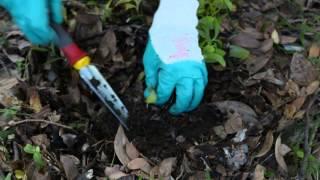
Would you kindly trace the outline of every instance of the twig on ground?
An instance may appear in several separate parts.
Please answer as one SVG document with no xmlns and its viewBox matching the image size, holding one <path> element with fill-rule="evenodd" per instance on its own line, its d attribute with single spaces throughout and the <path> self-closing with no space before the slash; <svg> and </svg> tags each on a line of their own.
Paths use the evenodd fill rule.
<svg viewBox="0 0 320 180">
<path fill-rule="evenodd" d="M 16 126 L 26 123 L 44 123 L 60 127 L 66 129 L 68 129 L 72 131 L 76 131 L 75 130 L 68 126 L 58 123 L 54 122 L 41 119 L 24 119 L 26 120 L 16 121 L 11 121 L 7 124 L 12 127 L 12 126 Z"/>
<path fill-rule="evenodd" d="M 17 145 L 17 144 L 14 140 L 12 145 L 13 147 L 13 160 L 16 161 L 20 159 L 19 156 L 19 151 Z"/>
<path fill-rule="evenodd" d="M 16 121 L 10 121 L 8 124 L 8 126 L 13 127 L 13 126 L 17 126 L 25 123 L 44 123 L 60 127 L 66 129 L 67 129 L 77 134 L 79 133 L 71 127 L 58 123 L 54 122 L 41 119 L 24 119 L 26 120 Z M 94 142 L 96 142 L 96 139 L 94 138 L 89 134 L 85 132 L 82 133 L 84 134 Z"/>
<path fill-rule="evenodd" d="M 308 159 L 309 156 L 311 151 L 310 146 L 309 140 L 310 122 L 311 122 L 310 117 L 310 111 L 313 105 L 317 98 L 319 91 L 320 90 L 317 90 L 314 95 L 311 99 L 307 107 L 306 112 L 305 128 L 304 135 L 304 158 L 301 164 L 300 174 L 299 174 L 298 178 L 301 179 L 305 179 L 305 171 L 307 167 Z"/>
</svg>

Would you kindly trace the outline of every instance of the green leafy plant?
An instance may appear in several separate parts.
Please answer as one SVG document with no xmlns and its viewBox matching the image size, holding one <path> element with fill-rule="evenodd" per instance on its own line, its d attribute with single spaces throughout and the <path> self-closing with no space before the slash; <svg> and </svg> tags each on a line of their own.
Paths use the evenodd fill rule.
<svg viewBox="0 0 320 180">
<path fill-rule="evenodd" d="M 16 106 L 11 107 L 2 109 L 0 109 L 0 112 L 1 116 L 8 120 L 13 119 L 15 117 L 16 117 L 17 114 L 20 108 Z"/>
<path fill-rule="evenodd" d="M 199 0 L 198 16 L 199 18 L 198 29 L 200 40 L 200 46 L 205 59 L 207 63 L 217 63 L 224 67 L 226 66 L 226 63 L 224 57 L 226 53 L 222 48 L 223 48 L 222 42 L 218 38 L 220 31 L 221 25 L 221 21 L 222 17 L 226 15 L 226 14 L 234 9 L 234 7 L 231 0 L 214 0 L 210 1 L 204 0 Z"/>
<path fill-rule="evenodd" d="M 208 171 L 207 169 L 205 172 L 205 180 L 212 180 L 210 173 L 209 169 Z"/>
<path fill-rule="evenodd" d="M 263 175 L 267 178 L 274 178 L 275 176 L 275 174 L 273 170 L 266 170 L 265 174 Z"/>
<path fill-rule="evenodd" d="M 140 5 L 142 0 L 120 0 L 115 4 L 116 8 L 118 6 L 122 6 L 126 9 L 125 10 L 135 9 L 137 13 L 138 11 L 139 13 Z"/>
<path fill-rule="evenodd" d="M 238 58 L 242 60 L 247 59 L 249 57 L 250 53 L 248 50 L 241 47 L 235 45 L 231 45 L 230 47 L 229 56 L 231 57 Z"/>
<path fill-rule="evenodd" d="M 40 168 L 44 167 L 45 163 L 42 157 L 41 151 L 39 146 L 34 146 L 30 144 L 28 144 L 24 147 L 24 151 L 29 154 L 32 154 L 33 155 L 33 159 L 35 163 L 37 168 L 42 169 Z"/>
<path fill-rule="evenodd" d="M 111 18 L 113 14 L 115 8 L 120 7 L 127 11 L 134 9 L 135 11 L 133 12 L 138 13 L 139 13 L 140 9 L 140 5 L 142 0 L 120 0 L 116 1 L 112 0 L 108 0 L 105 4 L 102 11 L 102 19 L 105 21 Z"/>
<path fill-rule="evenodd" d="M 11 180 L 12 178 L 12 173 L 8 173 L 5 178 L 4 180 Z"/>
<path fill-rule="evenodd" d="M 112 16 L 113 7 L 111 6 L 112 0 L 109 0 L 104 6 L 103 10 L 103 14 L 102 18 L 104 21 L 108 19 Z"/>
<path fill-rule="evenodd" d="M 317 158 L 312 155 L 308 156 L 308 158 L 307 171 L 306 169 L 307 176 L 309 176 L 310 178 L 310 176 L 314 179 L 318 179 L 318 178 L 320 171 L 320 162 Z"/>
<path fill-rule="evenodd" d="M 14 133 L 15 132 L 11 129 L 7 129 L 9 130 L 0 130 L 0 142 L 1 142 L 5 141 L 8 137 L 10 135 Z M 0 145 L 0 149 L 1 151 L 1 147 Z"/>
<path fill-rule="evenodd" d="M 296 169 L 298 172 L 299 165 L 304 164 L 303 166 L 306 178 L 307 179 L 318 179 L 317 177 L 319 176 L 320 170 L 320 160 L 315 157 L 314 154 L 307 154 L 303 148 L 304 146 L 304 138 L 299 139 L 293 138 L 294 139 L 290 140 L 292 143 L 290 146 L 293 152 L 292 155 L 293 159 L 292 157 L 290 164 L 292 165 L 292 168 L 298 168 Z M 316 140 L 316 137 L 319 131 L 318 132 L 320 125 L 320 114 L 316 114 L 312 117 L 312 121 L 310 123 L 309 138 L 308 144 L 310 148 L 314 147 L 314 140 Z M 303 122 L 302 122 L 295 125 L 295 130 L 294 134 L 290 133 L 288 135 L 292 137 L 293 135 L 296 136 L 301 136 L 301 133 L 297 133 L 297 132 L 302 131 L 302 135 L 303 133 L 305 128 Z"/>
<path fill-rule="evenodd" d="M 26 69 L 27 65 L 25 60 L 23 59 L 24 60 L 20 60 L 16 62 L 16 66 L 19 73 L 22 74 L 25 69 Z"/>
</svg>

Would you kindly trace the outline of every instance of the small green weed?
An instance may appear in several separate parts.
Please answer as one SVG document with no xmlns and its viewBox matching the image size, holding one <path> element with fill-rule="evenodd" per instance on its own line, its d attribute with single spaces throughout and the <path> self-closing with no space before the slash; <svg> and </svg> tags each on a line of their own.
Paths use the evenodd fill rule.
<svg viewBox="0 0 320 180">
<path fill-rule="evenodd" d="M 285 31 L 299 32 L 299 39 L 303 46 L 306 42 L 306 36 L 309 34 L 314 34 L 312 36 L 312 37 L 309 36 L 308 38 L 310 38 L 314 41 L 316 42 L 320 42 L 320 33 L 317 29 L 317 25 L 320 21 L 320 17 L 319 15 L 315 15 L 311 13 L 302 13 L 298 18 L 304 19 L 302 20 L 304 21 L 293 23 L 289 22 L 288 19 L 284 18 L 280 18 L 278 25 L 280 27 L 283 29 L 287 30 Z"/>
<path fill-rule="evenodd" d="M 275 174 L 273 170 L 266 170 L 265 174 L 263 175 L 267 178 L 273 179 L 275 176 Z"/>
<path fill-rule="evenodd" d="M 127 11 L 134 9 L 134 12 L 138 14 L 139 14 L 140 10 L 141 0 L 120 0 L 116 1 L 112 0 L 108 0 L 105 4 L 103 8 L 102 14 L 102 18 L 104 22 L 105 21 L 111 18 L 113 14 L 115 8 L 116 8 L 120 7 Z"/>
<path fill-rule="evenodd" d="M 208 171 L 207 169 L 205 172 L 205 180 L 212 180 L 210 173 L 209 169 Z"/>
<path fill-rule="evenodd" d="M 199 0 L 198 17 L 199 18 L 198 29 L 200 40 L 200 46 L 205 59 L 207 63 L 217 63 L 224 67 L 226 66 L 226 63 L 224 57 L 226 53 L 222 48 L 223 46 L 222 42 L 218 38 L 220 31 L 221 25 L 221 21 L 222 17 L 226 15 L 235 8 L 230 0 L 214 0 L 210 1 L 204 0 Z"/>
<path fill-rule="evenodd" d="M 5 178 L 4 180 L 11 180 L 12 178 L 12 173 L 8 173 Z"/>
<path fill-rule="evenodd" d="M 40 169 L 43 167 L 44 167 L 45 163 L 42 157 L 41 151 L 39 146 L 34 146 L 30 144 L 28 144 L 24 147 L 24 151 L 29 154 L 32 154 L 33 155 L 33 159 L 35 163 L 37 168 Z"/>
<path fill-rule="evenodd" d="M 5 117 L 3 118 L 9 120 L 14 118 L 14 116 L 15 118 L 17 114 L 20 109 L 19 107 L 14 106 L 9 108 L 0 109 L 0 113 L 2 117 Z"/>
<path fill-rule="evenodd" d="M 24 60 L 20 60 L 16 62 L 16 66 L 19 73 L 22 74 L 25 70 L 27 66 L 26 61 Z"/>
<path fill-rule="evenodd" d="M 0 143 L 6 140 L 10 134 L 13 134 L 15 132 L 11 129 L 7 129 L 9 130 L 0 130 Z"/>
<path fill-rule="evenodd" d="M 139 12 L 140 6 L 142 0 L 119 0 L 115 5 L 115 7 L 122 6 L 126 9 L 125 10 L 135 9 L 136 12 Z"/>
<path fill-rule="evenodd" d="M 302 148 L 304 145 L 304 138 L 300 138 L 302 139 L 296 139 L 296 141 L 291 145 L 290 146 L 293 152 L 292 154 L 293 160 L 292 158 L 290 163 L 292 166 L 292 168 L 299 168 L 299 166 L 304 160 L 306 155 L 304 149 Z M 309 154 L 307 157 L 307 161 L 305 165 L 305 176 L 309 179 L 315 179 L 319 176 L 320 170 L 320 162 L 313 154 Z M 317 114 L 313 116 L 312 121 L 310 124 L 309 141 L 308 143 L 311 149 L 315 144 L 316 136 L 318 132 L 320 125 L 320 114 Z M 305 132 L 304 131 L 304 126 L 303 122 L 302 122 L 295 125 L 297 128 L 295 134 L 299 131 Z M 292 135 L 290 136 L 296 136 L 294 135 L 290 134 Z"/>
</svg>

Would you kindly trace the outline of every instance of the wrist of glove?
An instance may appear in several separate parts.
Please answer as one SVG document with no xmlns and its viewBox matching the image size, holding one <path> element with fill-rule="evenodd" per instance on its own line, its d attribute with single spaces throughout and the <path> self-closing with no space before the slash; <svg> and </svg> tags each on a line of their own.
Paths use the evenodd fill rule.
<svg viewBox="0 0 320 180">
<path fill-rule="evenodd" d="M 205 64 L 202 60 L 196 59 L 190 59 L 180 60 L 174 63 L 167 64 L 159 57 L 154 48 L 151 41 L 148 41 L 143 60 L 146 77 L 146 83 L 147 87 L 144 93 L 145 97 L 148 97 L 150 93 L 150 89 L 155 89 L 157 97 L 156 104 L 158 105 L 162 105 L 168 101 L 175 90 L 176 97 L 176 101 L 171 107 L 169 111 L 170 113 L 175 115 L 195 109 L 198 106 L 202 99 L 205 87 L 208 81 L 207 78 L 207 72 Z"/>
<path fill-rule="evenodd" d="M 50 43 L 55 37 L 55 33 L 50 26 L 50 19 L 56 23 L 62 23 L 63 19 L 62 14 L 62 5 L 61 0 L 42 0 L 38 1 L 34 0 L 0 0 L 0 5 L 7 9 L 11 16 L 14 21 L 29 40 L 33 43 L 42 45 Z"/>
</svg>

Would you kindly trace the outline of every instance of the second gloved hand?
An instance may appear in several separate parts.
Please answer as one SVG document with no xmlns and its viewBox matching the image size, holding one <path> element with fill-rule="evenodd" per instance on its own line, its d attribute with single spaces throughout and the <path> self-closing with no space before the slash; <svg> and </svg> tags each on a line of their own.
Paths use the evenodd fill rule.
<svg viewBox="0 0 320 180">
<path fill-rule="evenodd" d="M 54 39 L 55 33 L 50 26 L 50 14 L 53 21 L 60 24 L 63 20 L 62 13 L 62 5 L 61 0 L 0 0 L 0 5 L 4 7 L 8 10 L 12 17 L 14 21 L 19 27 L 26 36 L 28 40 L 35 44 L 39 44 L 44 45 L 50 43 Z"/>
<path fill-rule="evenodd" d="M 175 115 L 195 109 L 199 104 L 203 96 L 204 90 L 207 83 L 207 72 L 205 64 L 202 60 L 196 59 L 188 59 L 182 60 L 178 62 L 168 64 L 163 61 L 156 52 L 150 40 L 148 41 L 143 60 L 146 77 L 146 83 L 147 87 L 144 94 L 147 98 L 150 94 L 150 90 L 155 89 L 157 97 L 156 104 L 158 105 L 162 105 L 167 102 L 170 98 L 174 90 L 176 91 L 176 101 L 174 105 L 169 109 L 170 113 Z"/>
<path fill-rule="evenodd" d="M 160 0 L 160 4 L 154 17 L 152 25 L 149 31 L 149 41 L 143 58 L 143 62 L 146 76 L 146 82 L 147 88 L 145 91 L 145 97 L 149 97 L 151 89 L 155 89 L 157 97 L 156 104 L 161 105 L 167 102 L 175 89 L 176 95 L 176 100 L 174 105 L 170 108 L 169 112 L 175 115 L 180 113 L 190 111 L 196 108 L 199 104 L 203 96 L 204 90 L 208 80 L 207 70 L 203 58 L 198 42 L 198 32 L 196 28 L 198 23 L 197 14 L 197 9 L 199 5 L 198 0 Z"/>
</svg>

